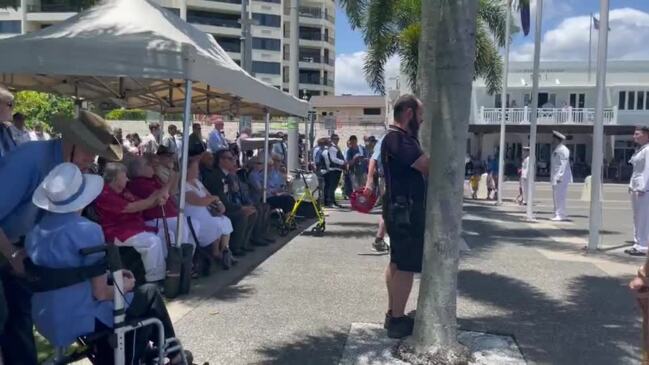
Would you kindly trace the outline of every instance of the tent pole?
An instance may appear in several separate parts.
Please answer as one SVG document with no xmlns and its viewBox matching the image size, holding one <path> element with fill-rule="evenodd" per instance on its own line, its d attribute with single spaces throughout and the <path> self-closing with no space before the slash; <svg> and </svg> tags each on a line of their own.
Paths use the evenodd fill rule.
<svg viewBox="0 0 649 365">
<path fill-rule="evenodd" d="M 263 203 L 267 203 L 267 194 L 268 172 L 268 168 L 269 146 L 269 133 L 270 113 L 266 110 L 265 118 L 264 151 L 264 168 L 263 189 L 262 187 L 263 195 Z"/>
<path fill-rule="evenodd" d="M 180 241 L 184 233 L 182 230 L 184 226 L 181 222 L 185 219 L 184 208 L 185 210 L 186 196 L 186 192 L 185 192 L 187 183 L 186 179 L 188 167 L 188 154 L 189 136 L 191 129 L 191 111 L 192 89 L 192 80 L 185 80 L 185 101 L 184 110 L 183 131 L 182 156 L 181 163 L 180 186 L 179 211 L 177 222 L 177 227 L 176 244 L 179 248 L 181 243 Z"/>
</svg>

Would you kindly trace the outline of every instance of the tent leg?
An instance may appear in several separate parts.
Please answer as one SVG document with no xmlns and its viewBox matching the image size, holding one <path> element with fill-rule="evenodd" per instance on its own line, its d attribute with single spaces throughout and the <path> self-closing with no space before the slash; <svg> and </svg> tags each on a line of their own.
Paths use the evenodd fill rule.
<svg viewBox="0 0 649 365">
<path fill-rule="evenodd" d="M 184 209 L 186 202 L 186 186 L 187 182 L 186 179 L 188 167 L 188 153 L 189 135 L 191 131 L 191 111 L 192 89 L 192 80 L 185 80 L 185 103 L 184 108 L 183 131 L 182 156 L 181 163 L 180 186 L 179 212 L 177 221 L 176 236 L 176 244 L 179 248 L 181 243 L 180 241 L 183 236 L 184 232 L 182 232 L 184 225 L 180 223 L 185 219 Z"/>
<path fill-rule="evenodd" d="M 263 203 L 267 203 L 267 193 L 268 173 L 268 169 L 269 147 L 269 135 L 270 113 L 266 110 L 265 119 L 265 123 L 264 146 L 264 168 L 263 189 L 262 187 L 263 195 Z"/>
</svg>

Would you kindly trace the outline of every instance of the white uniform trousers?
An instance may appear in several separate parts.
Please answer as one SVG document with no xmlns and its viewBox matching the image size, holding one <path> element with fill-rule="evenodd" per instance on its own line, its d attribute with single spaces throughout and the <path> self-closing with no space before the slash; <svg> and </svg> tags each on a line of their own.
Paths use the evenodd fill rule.
<svg viewBox="0 0 649 365">
<path fill-rule="evenodd" d="M 553 190 L 553 195 L 555 214 L 555 218 L 562 219 L 562 220 L 567 218 L 566 209 L 566 205 L 567 193 L 569 184 L 568 181 L 562 181 L 561 183 L 552 186 Z"/>
<path fill-rule="evenodd" d="M 520 181 L 522 193 L 522 198 L 524 203 L 528 203 L 528 187 L 529 189 L 528 183 L 528 179 L 526 178 L 521 178 Z"/>
<path fill-rule="evenodd" d="M 639 251 L 646 253 L 649 245 L 649 193 L 646 193 L 641 196 L 636 192 L 631 192 L 631 200 L 633 212 L 634 226 L 634 248 Z"/>
</svg>

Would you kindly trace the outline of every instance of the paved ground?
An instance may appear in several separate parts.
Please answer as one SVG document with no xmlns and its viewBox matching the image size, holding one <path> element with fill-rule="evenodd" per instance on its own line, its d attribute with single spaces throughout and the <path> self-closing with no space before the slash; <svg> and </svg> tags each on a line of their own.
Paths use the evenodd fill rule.
<svg viewBox="0 0 649 365">
<path fill-rule="evenodd" d="M 458 318 L 462 329 L 510 334 L 515 337 L 529 363 L 548 364 L 638 364 L 640 323 L 639 315 L 624 285 L 643 259 L 625 257 L 615 249 L 585 256 L 581 249 L 587 232 L 586 203 L 579 203 L 579 185 L 571 188 L 569 206 L 572 223 L 555 224 L 542 219 L 549 217 L 552 203 L 548 184 L 540 184 L 538 197 L 540 222 L 532 224 L 525 222 L 522 208 L 509 203 L 497 208 L 491 202 L 467 201 L 463 235 L 472 250 L 462 256 L 459 280 Z M 255 268 L 246 277 L 219 290 L 215 285 L 216 294 L 191 301 L 191 305 L 171 307 L 179 335 L 199 360 L 217 364 L 338 364 L 351 324 L 355 322 L 377 323 L 382 321 L 385 291 L 382 276 L 388 257 L 371 252 L 370 243 L 375 232 L 377 216 L 332 210 L 329 218 L 326 237 L 298 236 Z M 606 234 L 603 247 L 611 248 L 628 239 L 630 213 L 621 187 L 607 186 L 605 218 L 604 229 L 613 233 Z M 417 293 L 415 289 L 409 307 L 415 308 Z M 505 190 L 516 189 L 511 183 Z"/>
</svg>

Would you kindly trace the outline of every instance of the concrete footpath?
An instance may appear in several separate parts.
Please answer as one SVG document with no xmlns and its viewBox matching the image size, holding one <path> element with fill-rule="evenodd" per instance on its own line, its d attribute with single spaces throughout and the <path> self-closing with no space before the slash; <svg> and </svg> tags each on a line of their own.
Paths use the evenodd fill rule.
<svg viewBox="0 0 649 365">
<path fill-rule="evenodd" d="M 634 364 L 640 361 L 640 316 L 625 285 L 642 260 L 605 253 L 587 256 L 582 253 L 579 241 L 559 226 L 545 222 L 533 224 L 525 222 L 520 208 L 508 205 L 496 209 L 491 202 L 467 202 L 465 206 L 464 237 L 471 250 L 462 255 L 459 279 L 458 319 L 461 329 L 506 334 L 514 337 L 528 363 L 541 364 Z M 187 305 L 174 304 L 170 306 L 179 337 L 194 354 L 197 362 L 208 361 L 212 364 L 339 364 L 352 323 L 381 323 L 385 309 L 385 292 L 383 273 L 389 257 L 371 251 L 378 215 L 364 215 L 347 211 L 330 211 L 325 237 L 299 235 L 254 268 L 242 279 L 223 287 L 213 295 L 207 289 L 203 298 L 195 298 Z M 415 287 L 408 308 L 415 309 L 417 294 Z"/>
</svg>

